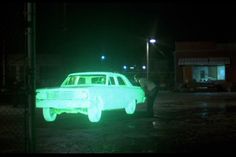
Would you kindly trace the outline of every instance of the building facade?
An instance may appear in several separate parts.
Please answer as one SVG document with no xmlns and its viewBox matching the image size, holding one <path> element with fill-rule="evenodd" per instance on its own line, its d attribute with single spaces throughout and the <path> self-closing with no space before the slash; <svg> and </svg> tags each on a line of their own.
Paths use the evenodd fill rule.
<svg viewBox="0 0 236 157">
<path fill-rule="evenodd" d="M 177 87 L 184 85 L 193 85 L 196 87 L 209 87 L 210 84 L 213 87 L 218 87 L 227 90 L 231 90 L 236 82 L 236 43 L 226 43 L 204 42 L 176 42 L 175 47 L 175 83 Z"/>
<path fill-rule="evenodd" d="M 60 55 L 44 54 L 38 54 L 36 60 L 36 87 L 53 86 L 58 85 L 58 81 L 62 81 L 57 77 L 61 77 L 59 76 L 62 72 L 62 58 Z M 13 86 L 15 82 L 20 82 L 22 86 L 26 87 L 27 83 L 27 76 L 29 72 L 27 69 L 28 65 L 27 66 L 28 63 L 27 56 L 22 54 L 10 54 L 12 55 L 7 55 L 4 60 L 6 66 L 2 65 L 1 66 L 1 88 L 8 88 L 9 86 Z"/>
</svg>

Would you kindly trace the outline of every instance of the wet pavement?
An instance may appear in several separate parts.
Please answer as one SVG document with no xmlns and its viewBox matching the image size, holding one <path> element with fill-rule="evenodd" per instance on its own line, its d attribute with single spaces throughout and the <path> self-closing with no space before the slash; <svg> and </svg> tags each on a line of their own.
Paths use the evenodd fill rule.
<svg viewBox="0 0 236 157">
<path fill-rule="evenodd" d="M 184 152 L 209 153 L 230 153 L 234 152 L 236 144 L 236 93 L 170 93 L 159 93 L 155 106 L 155 117 L 149 118 L 145 116 L 145 105 L 140 105 L 137 109 L 135 115 L 127 115 L 124 110 L 108 111 L 103 112 L 102 118 L 99 123 L 90 123 L 85 115 L 79 114 L 63 114 L 57 117 L 56 121 L 50 123 L 43 120 L 41 110 L 37 110 L 36 119 L 36 151 L 48 153 L 180 153 Z"/>
</svg>

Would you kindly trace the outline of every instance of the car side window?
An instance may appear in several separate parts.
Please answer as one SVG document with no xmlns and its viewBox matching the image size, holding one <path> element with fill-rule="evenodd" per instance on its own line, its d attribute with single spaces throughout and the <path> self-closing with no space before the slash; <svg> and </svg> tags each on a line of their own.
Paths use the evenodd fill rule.
<svg viewBox="0 0 236 157">
<path fill-rule="evenodd" d="M 115 85 L 115 81 L 113 77 L 109 77 L 109 79 L 108 84 L 111 85 Z"/>
<path fill-rule="evenodd" d="M 69 85 L 74 85 L 76 80 L 76 77 L 74 76 L 70 76 L 66 84 Z"/>
<path fill-rule="evenodd" d="M 78 86 L 80 84 L 85 84 L 86 83 L 85 78 L 79 78 L 78 83 L 77 81 Z"/>
<path fill-rule="evenodd" d="M 124 80 L 120 77 L 117 77 L 118 84 L 121 85 L 126 85 Z"/>
</svg>

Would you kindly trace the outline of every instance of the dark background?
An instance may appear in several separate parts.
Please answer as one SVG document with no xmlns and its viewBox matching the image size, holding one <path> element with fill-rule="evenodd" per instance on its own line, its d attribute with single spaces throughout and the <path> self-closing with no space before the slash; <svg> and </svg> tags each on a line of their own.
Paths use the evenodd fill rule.
<svg viewBox="0 0 236 157">
<path fill-rule="evenodd" d="M 233 42 L 236 38 L 234 17 L 236 10 L 236 6 L 233 1 L 225 2 L 190 2 L 186 1 L 174 2 L 169 1 L 151 2 L 106 2 L 76 2 L 70 1 L 66 2 L 60 1 L 54 1 L 50 2 L 36 2 L 36 54 L 62 54 L 68 58 L 66 64 L 70 63 L 71 68 L 95 66 L 99 64 L 101 55 L 106 55 L 106 62 L 110 62 L 114 67 L 120 65 L 129 63 L 134 64 L 141 63 L 145 57 L 146 39 L 153 35 L 158 41 L 158 48 L 166 54 L 174 52 L 174 43 L 177 41 L 202 41 Z M 26 46 L 25 29 L 26 23 L 25 16 L 25 4 L 22 2 L 2 2 L 0 10 L 1 18 L 1 23 L 0 27 L 1 33 L 1 46 L 5 40 L 5 50 L 7 54 L 18 53 L 26 53 Z"/>
</svg>

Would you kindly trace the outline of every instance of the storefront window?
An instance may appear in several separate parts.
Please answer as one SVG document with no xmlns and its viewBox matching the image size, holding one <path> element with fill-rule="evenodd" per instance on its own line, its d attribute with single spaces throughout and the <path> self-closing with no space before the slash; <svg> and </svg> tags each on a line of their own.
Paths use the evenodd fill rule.
<svg viewBox="0 0 236 157">
<path fill-rule="evenodd" d="M 217 79 L 220 80 L 225 80 L 225 66 L 217 66 Z"/>
<path fill-rule="evenodd" d="M 225 66 L 223 65 L 221 66 L 193 66 L 192 69 L 192 77 L 194 81 L 199 82 L 207 82 L 219 80 L 225 80 Z"/>
</svg>

